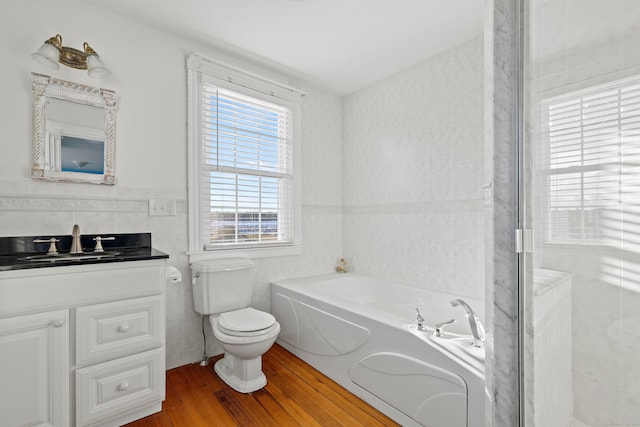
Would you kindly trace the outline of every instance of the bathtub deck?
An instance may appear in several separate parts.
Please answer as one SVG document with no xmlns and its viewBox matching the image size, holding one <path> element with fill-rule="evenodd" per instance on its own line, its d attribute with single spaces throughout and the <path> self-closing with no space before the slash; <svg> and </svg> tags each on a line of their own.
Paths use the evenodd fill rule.
<svg viewBox="0 0 640 427">
<path fill-rule="evenodd" d="M 212 358 L 210 365 L 204 368 L 196 364 L 184 366 L 167 371 L 167 397 L 161 412 L 127 425 L 127 427 L 149 427 L 248 426 L 366 426 L 400 426 L 281 347 L 276 344 L 263 357 L 263 369 L 269 382 L 264 389 L 248 394 L 238 393 L 221 381 L 213 371 L 213 363 L 222 356 Z"/>
</svg>

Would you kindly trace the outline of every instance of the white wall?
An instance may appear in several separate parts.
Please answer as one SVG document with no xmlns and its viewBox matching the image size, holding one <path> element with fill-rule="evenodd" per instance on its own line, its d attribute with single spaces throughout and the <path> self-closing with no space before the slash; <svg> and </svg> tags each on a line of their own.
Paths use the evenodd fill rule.
<svg viewBox="0 0 640 427">
<path fill-rule="evenodd" d="M 185 56 L 192 51 L 218 57 L 223 56 L 208 48 L 151 29 L 72 0 L 25 0 L 2 6 L 0 25 L 3 34 L 0 51 L 3 62 L 0 84 L 0 129 L 4 130 L 0 143 L 0 236 L 70 234 L 73 224 L 78 223 L 83 233 L 151 232 L 154 247 L 170 254 L 169 263 L 180 269 L 185 279 L 181 285 L 169 285 L 167 297 L 167 368 L 199 360 L 202 353 L 200 318 L 193 310 L 189 268 L 185 252 L 187 248 L 186 91 Z M 31 116 L 32 112 L 31 71 L 117 91 L 119 100 L 116 152 L 116 186 L 82 184 L 38 182 L 30 180 L 31 154 Z M 298 79 L 290 78 L 288 83 L 308 92 L 303 105 L 303 254 L 299 256 L 258 259 L 255 277 L 255 306 L 269 311 L 269 284 L 272 279 L 329 272 L 342 254 L 342 227 L 341 102 L 339 98 Z M 113 74 L 103 82 L 89 78 L 85 72 L 62 67 L 58 72 L 43 68 L 29 57 L 43 42 L 58 32 L 63 36 L 63 45 L 80 49 L 85 40 L 98 52 Z M 177 216 L 149 217 L 147 201 L 151 198 L 174 198 L 177 202 Z M 240 65 L 276 76 L 274 71 L 261 68 L 249 61 L 237 60 Z M 208 331 L 209 354 L 222 352 Z"/>
<path fill-rule="evenodd" d="M 377 275 L 413 286 L 484 299 L 484 236 L 482 192 L 483 172 L 483 40 L 479 37 L 460 46 L 423 62 L 345 98 L 343 107 L 344 181 L 344 252 L 354 271 Z"/>
</svg>

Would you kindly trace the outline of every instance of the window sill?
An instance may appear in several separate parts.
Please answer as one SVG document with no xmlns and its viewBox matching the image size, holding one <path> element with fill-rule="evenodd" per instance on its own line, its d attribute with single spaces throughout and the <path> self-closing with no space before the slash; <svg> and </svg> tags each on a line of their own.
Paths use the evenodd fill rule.
<svg viewBox="0 0 640 427">
<path fill-rule="evenodd" d="M 559 249 L 566 249 L 585 250 L 608 251 L 617 251 L 621 249 L 612 244 L 599 243 L 571 242 L 555 242 L 547 241 L 542 244 L 542 248 Z"/>
<path fill-rule="evenodd" d="M 191 263 L 206 260 L 239 257 L 252 259 L 259 258 L 286 256 L 294 256 L 302 254 L 302 246 L 298 245 L 289 246 L 247 249 L 243 248 L 219 250 L 203 251 L 191 251 L 187 252 L 189 263 Z"/>
</svg>

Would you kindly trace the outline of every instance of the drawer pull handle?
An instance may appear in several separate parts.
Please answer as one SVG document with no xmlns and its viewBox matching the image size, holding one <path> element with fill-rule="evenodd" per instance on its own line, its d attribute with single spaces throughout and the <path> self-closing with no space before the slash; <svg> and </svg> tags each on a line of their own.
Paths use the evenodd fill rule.
<svg viewBox="0 0 640 427">
<path fill-rule="evenodd" d="M 127 324 L 123 324 L 119 326 L 118 331 L 124 333 L 129 331 L 130 330 L 130 326 Z"/>
<path fill-rule="evenodd" d="M 118 388 L 119 391 L 125 391 L 129 389 L 129 384 L 126 382 L 119 384 L 117 388 Z"/>
<path fill-rule="evenodd" d="M 55 319 L 57 320 L 52 320 L 50 323 L 50 325 L 57 328 L 63 326 L 65 323 L 65 319 Z"/>
</svg>

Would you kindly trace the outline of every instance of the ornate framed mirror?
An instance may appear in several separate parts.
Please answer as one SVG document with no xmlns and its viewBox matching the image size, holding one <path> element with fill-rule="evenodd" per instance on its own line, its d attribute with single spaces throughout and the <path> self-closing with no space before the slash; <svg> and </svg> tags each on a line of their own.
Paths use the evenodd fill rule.
<svg viewBox="0 0 640 427">
<path fill-rule="evenodd" d="M 116 95 L 114 91 L 83 85 L 32 72 L 33 110 L 33 160 L 31 177 L 38 180 L 78 182 L 113 185 L 115 181 L 115 161 Z"/>
</svg>

